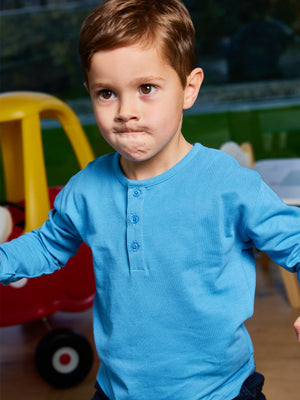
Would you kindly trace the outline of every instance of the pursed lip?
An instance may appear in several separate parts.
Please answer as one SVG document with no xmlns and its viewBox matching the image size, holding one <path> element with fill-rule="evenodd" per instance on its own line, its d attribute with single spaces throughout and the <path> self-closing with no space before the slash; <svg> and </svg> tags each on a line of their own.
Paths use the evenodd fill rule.
<svg viewBox="0 0 300 400">
<path fill-rule="evenodd" d="M 113 132 L 119 134 L 141 134 L 145 133 L 145 129 L 141 127 L 140 128 L 134 127 L 136 128 L 126 127 L 128 126 L 125 126 L 121 127 L 117 127 L 113 129 Z"/>
</svg>

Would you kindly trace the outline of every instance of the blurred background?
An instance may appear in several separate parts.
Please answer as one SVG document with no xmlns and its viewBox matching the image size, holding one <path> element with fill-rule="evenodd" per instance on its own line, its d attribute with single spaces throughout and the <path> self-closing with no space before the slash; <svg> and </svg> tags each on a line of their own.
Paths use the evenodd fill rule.
<svg viewBox="0 0 300 400">
<path fill-rule="evenodd" d="M 300 123 L 299 118 L 300 96 L 300 4 L 298 0 L 184 0 L 190 12 L 196 28 L 197 65 L 203 67 L 205 79 L 195 106 L 185 114 L 183 130 L 186 138 L 192 142 L 199 141 L 205 145 L 219 148 L 225 141 L 232 140 L 237 142 L 250 141 L 253 146 L 256 159 L 275 157 L 300 157 Z M 68 103 L 79 117 L 97 156 L 111 150 L 101 137 L 95 124 L 89 99 L 84 87 L 77 47 L 79 31 L 84 18 L 99 4 L 100 0 L 0 0 L 0 92 L 26 90 L 43 92 L 57 96 Z M 77 167 L 68 143 L 56 121 L 43 121 L 43 135 L 49 184 L 64 184 Z M 0 199 L 4 192 L 3 181 L 0 178 Z"/>
<path fill-rule="evenodd" d="M 298 0 L 242 0 L 238 2 L 231 0 L 184 0 L 190 12 L 196 28 L 196 44 L 198 65 L 202 66 L 205 72 L 205 85 L 223 84 L 231 82 L 258 81 L 268 79 L 287 79 L 300 78 L 300 49 L 299 45 L 300 35 L 300 4 Z M 95 0 L 0 0 L 1 43 L 0 56 L 1 92 L 11 90 L 35 90 L 44 91 L 68 99 L 85 95 L 82 85 L 82 78 L 77 50 L 77 41 L 81 24 L 86 15 L 102 1 Z M 245 62 L 247 68 L 242 67 Z"/>
</svg>

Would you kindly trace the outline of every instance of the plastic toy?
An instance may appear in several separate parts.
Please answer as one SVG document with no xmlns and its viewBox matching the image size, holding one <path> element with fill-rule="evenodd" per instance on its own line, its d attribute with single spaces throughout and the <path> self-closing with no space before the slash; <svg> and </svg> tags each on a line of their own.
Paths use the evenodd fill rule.
<svg viewBox="0 0 300 400">
<path fill-rule="evenodd" d="M 7 241 L 38 227 L 44 222 L 56 196 L 61 187 L 48 188 L 44 161 L 40 122 L 43 117 L 59 120 L 72 146 L 79 164 L 82 169 L 94 156 L 77 116 L 66 104 L 55 97 L 43 93 L 23 92 L 11 92 L 0 95 L 0 140 L 6 197 L 2 205 L 3 228 L 2 235 L 9 235 Z M 95 286 L 91 252 L 87 246 L 83 244 L 76 255 L 61 270 L 49 275 L 28 279 L 24 278 L 7 286 L 0 285 L 0 326 L 7 326 L 24 323 L 37 319 L 43 319 L 58 311 L 68 311 L 75 312 L 87 309 L 93 304 Z M 35 360 L 39 373 L 49 383 L 57 387 L 69 387 L 80 382 L 89 371 L 93 360 L 93 352 L 87 339 L 81 335 L 67 329 L 53 329 L 42 339 L 36 349 Z"/>
</svg>

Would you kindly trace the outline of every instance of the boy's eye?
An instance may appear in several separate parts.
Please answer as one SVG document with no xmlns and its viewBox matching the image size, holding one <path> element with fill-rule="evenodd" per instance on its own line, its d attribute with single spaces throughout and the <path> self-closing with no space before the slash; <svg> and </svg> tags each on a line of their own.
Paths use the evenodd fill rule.
<svg viewBox="0 0 300 400">
<path fill-rule="evenodd" d="M 106 89 L 99 91 L 99 96 L 103 99 L 107 100 L 113 97 L 114 95 L 114 94 L 111 90 L 107 89 Z"/>
<path fill-rule="evenodd" d="M 152 93 L 154 89 L 155 89 L 153 85 L 149 84 L 145 84 L 141 86 L 140 89 L 141 93 L 144 94 L 148 94 Z"/>
</svg>

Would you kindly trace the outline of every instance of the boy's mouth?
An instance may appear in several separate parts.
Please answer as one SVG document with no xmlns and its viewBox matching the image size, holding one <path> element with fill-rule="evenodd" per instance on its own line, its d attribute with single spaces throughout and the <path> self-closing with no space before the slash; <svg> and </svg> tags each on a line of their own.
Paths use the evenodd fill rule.
<svg viewBox="0 0 300 400">
<path fill-rule="evenodd" d="M 114 129 L 114 133 L 121 134 L 144 134 L 146 132 L 144 128 L 140 127 L 139 129 L 138 127 L 132 128 L 125 126 L 121 127 L 118 127 Z"/>
</svg>

